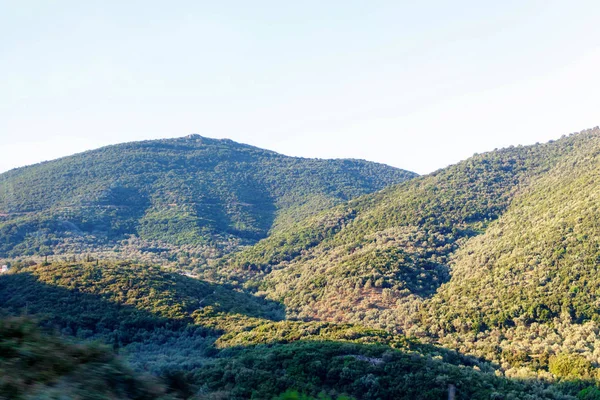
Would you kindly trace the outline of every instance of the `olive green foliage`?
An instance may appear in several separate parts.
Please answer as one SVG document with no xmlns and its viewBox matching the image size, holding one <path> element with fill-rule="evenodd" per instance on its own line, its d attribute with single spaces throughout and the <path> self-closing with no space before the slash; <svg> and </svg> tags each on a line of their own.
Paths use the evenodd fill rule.
<svg viewBox="0 0 600 400">
<path fill-rule="evenodd" d="M 81 251 L 114 253 L 123 247 L 122 240 L 128 237 L 140 238 L 143 242 L 136 248 L 138 257 L 151 257 L 177 246 L 203 259 L 214 257 L 210 252 L 229 251 L 241 243 L 251 243 L 266 236 L 269 231 L 287 226 L 294 221 L 359 195 L 379 190 L 385 186 L 412 178 L 416 174 L 383 165 L 359 160 L 329 160 L 294 158 L 227 140 L 217 140 L 191 135 L 184 138 L 130 143 L 111 146 L 52 161 L 10 171 L 0 175 L 0 256 L 20 257 L 24 255 L 77 253 Z"/>
<path fill-rule="evenodd" d="M 398 303 L 414 297 L 424 299 L 433 295 L 440 286 L 449 280 L 451 259 L 457 250 L 471 238 L 481 235 L 489 226 L 509 209 L 520 187 L 528 185 L 560 164 L 565 157 L 587 148 L 590 142 L 597 142 L 595 134 L 587 133 L 547 144 L 506 149 L 480 155 L 427 176 L 415 179 L 354 200 L 299 223 L 292 229 L 279 232 L 261 241 L 253 247 L 233 256 L 219 269 L 224 281 L 236 280 L 245 281 L 246 286 L 268 294 L 270 298 L 284 302 L 290 311 L 303 318 L 336 318 L 342 314 L 345 321 L 362 322 L 380 316 L 372 310 L 394 308 Z M 385 326 L 385 321 L 369 321 L 380 326 Z"/>
<path fill-rule="evenodd" d="M 573 354 L 559 354 L 549 358 L 549 371 L 557 376 L 571 378 L 580 378 L 582 377 L 587 378 L 591 377 L 593 369 L 591 363 L 584 357 Z"/>
<path fill-rule="evenodd" d="M 302 223 L 295 223 L 270 235 L 268 240 L 264 240 L 252 246 L 219 261 L 217 269 L 226 269 L 229 264 L 235 266 L 236 274 L 228 276 L 228 281 L 241 281 L 259 274 L 270 273 L 272 267 L 281 264 L 291 261 L 329 237 L 334 235 L 354 218 L 355 214 L 354 210 L 340 209 L 339 212 L 321 214 L 310 218 Z M 201 269 L 197 272 L 210 274 L 215 268 L 211 266 Z"/>
<path fill-rule="evenodd" d="M 322 342 L 300 342 L 285 345 L 261 346 L 229 350 L 228 356 L 195 372 L 196 379 L 203 382 L 208 389 L 225 390 L 229 399 L 263 398 L 268 399 L 290 387 L 299 393 L 316 398 L 322 392 L 332 397 L 347 395 L 361 399 L 446 399 L 449 384 L 456 384 L 457 398 L 470 399 L 510 398 L 515 399 L 570 399 L 574 398 L 554 387 L 540 382 L 529 382 L 513 381 L 469 368 L 452 365 L 431 357 L 394 351 L 384 346 L 367 346 L 350 343 Z"/>
<path fill-rule="evenodd" d="M 315 397 L 300 393 L 294 390 L 288 390 L 280 395 L 273 398 L 273 400 L 335 400 L 331 397 L 325 394 L 321 393 L 316 397 Z M 345 396 L 339 396 L 334 399 L 337 400 L 352 400 L 352 398 Z"/>
<path fill-rule="evenodd" d="M 600 361 L 595 345 L 600 327 L 597 268 L 600 252 L 598 237 L 600 216 L 597 205 L 600 195 L 597 177 L 600 173 L 600 130 L 593 129 L 549 143 L 515 147 L 478 155 L 446 169 L 363 196 L 299 222 L 220 262 L 216 268 L 208 267 L 199 270 L 200 275 L 222 282 L 237 282 L 260 295 L 285 304 L 288 317 L 355 323 L 402 332 L 498 362 L 512 376 L 549 376 L 548 361 L 555 354 L 578 352 L 596 367 Z"/>
<path fill-rule="evenodd" d="M 600 359 L 595 350 L 600 319 L 598 300 L 598 263 L 600 252 L 598 237 L 600 213 L 597 206 L 600 193 L 597 178 L 599 172 L 600 136 L 596 130 L 560 140 L 556 145 L 573 144 L 554 166 L 519 188 L 506 212 L 488 227 L 485 233 L 468 241 L 454 254 L 452 262 L 452 277 L 433 298 L 423 303 L 420 314 L 406 321 L 407 331 L 414 334 L 421 329 L 420 333 L 436 338 L 438 342 L 500 362 L 506 369 L 513 368 L 515 373 L 525 365 L 539 374 L 548 369 L 550 357 L 563 353 L 579 354 L 596 368 Z"/>
<path fill-rule="evenodd" d="M 600 140 L 596 136 L 588 138 L 584 146 L 571 153 L 544 175 L 534 180 L 516 196 L 506 213 L 481 236 L 467 243 L 457 254 L 452 282 L 441 293 L 434 306 L 453 320 L 466 324 L 480 318 L 486 325 L 512 325 L 516 317 L 528 322 L 547 322 L 562 315 L 567 316 L 577 323 L 598 318 L 598 261 L 600 257 L 600 243 L 597 239 L 600 231 L 598 201 L 600 197 L 600 186 L 596 183 L 600 162 Z M 456 303 L 448 300 L 460 296 L 464 301 L 459 310 Z"/>
<path fill-rule="evenodd" d="M 282 310 L 277 304 L 226 286 L 208 283 L 150 266 L 124 263 L 57 263 L 13 266 L 11 272 L 0 276 L 0 301 L 6 314 L 31 314 L 44 326 L 81 339 L 95 339 L 110 344 L 136 369 L 161 376 L 169 395 L 185 398 L 272 398 L 290 390 L 317 398 L 321 394 L 334 398 L 348 395 L 357 398 L 435 398 L 443 394 L 449 383 L 456 384 L 460 393 L 477 398 L 486 398 L 490 393 L 507 394 L 529 393 L 540 398 L 569 398 L 569 392 L 541 382 L 520 383 L 496 376 L 494 366 L 484 361 L 383 331 L 347 324 L 320 322 L 280 321 Z M 32 371 L 31 380 L 42 381 L 41 372 Z"/>
<path fill-rule="evenodd" d="M 584 389 L 577 394 L 577 399 L 580 400 L 600 400 L 600 390 L 596 387 L 589 387 Z"/>
<path fill-rule="evenodd" d="M 227 320 L 224 315 L 235 318 L 278 320 L 286 316 L 279 305 L 225 286 L 212 284 L 147 265 L 134 265 L 122 262 L 114 263 L 105 262 L 97 266 L 93 263 L 60 263 L 26 266 L 14 265 L 10 274 L 0 276 L 0 303 L 5 310 L 13 314 L 29 313 L 35 315 L 43 325 L 57 329 L 66 334 L 86 338 L 100 338 L 118 348 L 134 342 L 146 341 L 150 335 L 197 334 L 207 336 L 214 329 L 223 330 Z M 205 329 L 193 324 L 200 319 Z"/>
<path fill-rule="evenodd" d="M 184 228 L 200 214 L 178 207 L 188 201 L 168 200 L 168 225 L 158 223 L 165 215 L 150 196 L 128 245 L 139 249 L 151 241 L 158 258 L 176 253 L 176 261 L 193 274 L 186 276 L 147 264 L 101 261 L 14 265 L 13 272 L 0 276 L 0 302 L 9 314 L 34 313 L 42 325 L 79 338 L 104 340 L 126 357 L 134 368 L 163 376 L 174 394 L 191 393 L 198 398 L 275 398 L 279 396 L 351 396 L 358 399 L 437 399 L 445 397 L 449 383 L 457 386 L 458 398 L 488 399 L 593 398 L 597 395 L 600 333 L 599 292 L 600 222 L 600 129 L 594 129 L 544 144 L 510 148 L 482 154 L 427 176 L 412 179 L 360 197 L 334 195 L 316 188 L 310 200 L 297 192 L 268 192 L 272 207 L 271 220 L 262 227 L 239 214 L 237 230 L 211 220 L 195 231 Z M 193 138 L 149 143 L 148 145 L 196 146 Z M 175 175 L 157 193 L 180 193 Z M 104 233 L 82 231 L 79 237 L 101 241 Z M 175 237 L 170 241 L 144 233 L 144 225 L 152 231 Z M 41 241 L 50 230 L 39 230 L 26 239 Z M 227 246 L 212 248 L 218 231 Z M 215 207 L 206 212 L 209 216 L 227 215 Z M 31 216 L 10 214 L 4 221 Z M 266 204 L 258 197 L 244 204 Z M 204 248 L 203 262 L 194 254 Z M 263 165 L 270 176 L 281 176 Z M 296 187 L 288 179 L 285 188 Z"/>
<path fill-rule="evenodd" d="M 22 399 L 150 399 L 167 398 L 165 389 L 156 382 L 148 378 L 139 377 L 114 356 L 110 351 L 97 345 L 88 345 L 72 344 L 52 335 L 42 334 L 32 322 L 26 319 L 10 318 L 0 320 L 0 398 L 13 400 Z"/>
</svg>

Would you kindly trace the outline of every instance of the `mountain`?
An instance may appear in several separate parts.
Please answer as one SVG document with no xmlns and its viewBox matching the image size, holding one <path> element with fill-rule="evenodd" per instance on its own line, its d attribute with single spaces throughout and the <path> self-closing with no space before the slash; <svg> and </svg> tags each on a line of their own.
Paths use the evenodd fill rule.
<svg viewBox="0 0 600 400">
<path fill-rule="evenodd" d="M 256 285 L 298 312 L 299 317 L 328 317 L 319 315 L 321 298 L 327 307 L 338 293 L 363 303 L 374 302 L 378 307 L 387 308 L 384 298 L 395 300 L 409 296 L 428 297 L 434 294 L 439 286 L 450 279 L 450 257 L 469 239 L 483 234 L 489 226 L 509 209 L 517 193 L 534 179 L 545 174 L 566 157 L 588 146 L 595 136 L 586 134 L 571 137 L 552 143 L 526 147 L 514 147 L 479 155 L 429 175 L 389 187 L 379 192 L 363 196 L 308 218 L 273 234 L 255 245 L 223 260 L 219 268 L 238 275 L 240 281 Z M 350 312 L 366 311 L 370 306 L 355 304 Z M 303 305 L 305 295 L 313 298 Z"/>
<path fill-rule="evenodd" d="M 7 315 L 33 314 L 41 327 L 78 340 L 105 342 L 137 371 L 158 376 L 169 395 L 185 398 L 281 398 L 432 399 L 446 397 L 449 384 L 456 387 L 458 398 L 489 399 L 600 399 L 600 303 L 598 299 L 600 252 L 600 127 L 545 143 L 497 150 L 475 156 L 426 176 L 405 180 L 361 195 L 354 185 L 356 197 L 329 190 L 324 177 L 296 176 L 253 187 L 280 187 L 280 196 L 272 196 L 273 214 L 264 229 L 230 230 L 232 218 L 216 223 L 223 214 L 209 212 L 194 225 L 176 201 L 165 227 L 151 229 L 172 238 L 144 236 L 146 219 L 158 207 L 152 201 L 135 219 L 128 214 L 149 187 L 163 202 L 196 192 L 179 190 L 177 174 L 158 179 L 159 187 L 132 172 L 140 160 L 133 162 L 127 187 L 138 191 L 127 206 L 77 205 L 68 220 L 34 211 L 5 216 L 3 243 L 15 243 L 19 227 L 51 221 L 69 228 L 31 231 L 9 250 L 22 259 L 0 276 L 0 305 Z M 43 261 L 39 256 L 28 259 L 19 250 L 38 242 L 58 253 L 87 240 L 96 254 Z M 163 258 L 178 257 L 176 269 L 123 258 L 154 252 Z M 87 231 L 78 217 L 100 218 L 94 210 L 115 212 L 104 216 L 106 224 Z M 260 162 L 265 181 L 268 176 L 288 177 L 276 162 Z M 109 229 L 114 221 L 137 228 L 125 239 Z M 232 193 L 241 181 L 232 173 L 219 175 Z M 81 194 L 64 196 L 77 201 L 95 188 L 82 186 Z M 34 193 L 40 181 L 36 177 L 22 190 Z M 183 146 L 197 137 L 167 141 Z M 208 169 L 186 183 L 214 174 Z M 331 168 L 337 161 L 311 161 Z M 337 176 L 341 183 L 350 169 L 343 168 Z M 295 163 L 308 162 L 268 153 Z M 213 141 L 214 145 L 232 146 L 231 142 Z M 252 214 L 234 208 L 241 218 Z M 265 151 L 238 145 L 252 153 Z M 205 250 L 204 260 L 193 254 Z M 307 185 L 288 185 L 306 179 Z M 190 233 L 188 226 L 204 227 Z M 151 147 L 164 142 L 147 142 Z M 110 243 L 108 251 L 100 243 Z"/>
<path fill-rule="evenodd" d="M 428 175 L 363 196 L 306 219 L 222 260 L 217 268 L 199 272 L 210 279 L 233 281 L 260 295 L 285 304 L 288 317 L 294 318 L 356 323 L 403 333 L 499 363 L 510 374 L 522 374 L 524 365 L 535 375 L 546 374 L 553 359 L 563 354 L 575 354 L 591 366 L 600 364 L 595 345 L 599 339 L 598 266 L 600 262 L 599 222 L 600 130 L 596 128 L 546 143 L 508 148 L 474 156 L 465 161 Z M 535 345 L 530 344 L 530 337 L 539 337 Z"/>
<path fill-rule="evenodd" d="M 574 152 L 563 158 L 547 172 L 534 179 L 517 193 L 505 213 L 480 236 L 469 241 L 456 253 L 452 280 L 438 295 L 440 301 L 436 308 L 452 307 L 452 320 L 463 320 L 465 316 L 489 326 L 513 325 L 515 317 L 527 322 L 548 322 L 561 315 L 578 323 L 590 320 L 600 320 L 599 281 L 597 277 L 600 263 L 600 136 L 587 136 Z M 453 297 L 461 298 L 460 310 L 456 306 Z"/>
<path fill-rule="evenodd" d="M 596 348 L 600 338 L 600 310 L 598 269 L 600 265 L 600 186 L 598 180 L 600 173 L 600 136 L 598 129 L 569 138 L 575 146 L 550 169 L 520 189 L 507 209 L 483 234 L 468 241 L 454 254 L 452 277 L 427 304 L 419 318 L 429 335 L 463 346 L 459 343 L 475 336 L 478 342 L 473 352 L 504 363 L 515 365 L 532 364 L 536 370 L 549 363 L 548 356 L 556 353 L 575 354 L 596 365 L 600 362 Z M 500 339 L 499 332 L 510 340 Z"/>
<path fill-rule="evenodd" d="M 184 138 L 120 144 L 6 172 L 0 175 L 0 257 L 79 253 L 104 253 L 108 257 L 161 259 L 172 259 L 179 254 L 192 255 L 201 261 L 235 249 L 241 244 L 250 244 L 302 218 L 350 199 L 414 177 L 416 174 L 379 164 L 358 160 L 330 160 L 295 158 L 231 141 L 205 138 L 198 135 L 190 135 Z"/>
</svg>

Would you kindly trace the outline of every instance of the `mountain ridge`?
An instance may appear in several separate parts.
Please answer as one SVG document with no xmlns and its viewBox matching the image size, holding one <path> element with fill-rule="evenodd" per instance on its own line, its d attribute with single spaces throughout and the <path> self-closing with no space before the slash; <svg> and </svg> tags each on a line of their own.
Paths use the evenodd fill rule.
<svg viewBox="0 0 600 400">
<path fill-rule="evenodd" d="M 96 252 L 94 241 L 107 248 L 128 236 L 164 245 L 180 246 L 188 245 L 187 252 L 227 252 L 241 244 L 251 243 L 293 220 L 361 194 L 381 189 L 388 184 L 412 178 L 417 174 L 378 164 L 357 160 L 323 160 L 288 157 L 272 151 L 221 139 L 188 136 L 182 138 L 135 142 L 109 146 L 0 174 L 0 229 L 11 243 L 0 249 L 4 256 L 15 254 L 69 253 L 69 249 L 61 250 L 57 242 L 74 242 L 73 249 L 89 247 L 88 252 Z M 42 238 L 30 239 L 34 232 Z"/>
</svg>

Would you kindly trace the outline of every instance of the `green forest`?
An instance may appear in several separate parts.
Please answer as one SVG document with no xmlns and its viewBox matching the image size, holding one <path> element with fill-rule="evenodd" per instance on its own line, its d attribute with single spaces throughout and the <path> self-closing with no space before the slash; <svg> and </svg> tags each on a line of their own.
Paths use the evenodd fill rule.
<svg viewBox="0 0 600 400">
<path fill-rule="evenodd" d="M 101 375 L 102 379 L 119 379 L 120 373 L 130 377 L 124 381 L 119 396 L 162 398 L 228 399 L 293 397 L 295 392 L 308 398 L 389 398 L 434 399 L 444 395 L 449 384 L 455 385 L 458 394 L 467 398 L 487 398 L 491 396 L 522 396 L 526 394 L 532 398 L 567 399 L 571 395 L 595 388 L 592 365 L 588 365 L 585 378 L 553 385 L 547 382 L 519 382 L 500 376 L 492 363 L 397 334 L 352 324 L 325 322 L 284 320 L 281 306 L 228 287 L 208 283 L 147 265 L 133 265 L 121 262 L 112 264 L 90 262 L 74 264 L 15 265 L 10 274 L 0 277 L 0 298 L 6 314 L 22 315 L 21 319 L 5 316 L 2 321 L 7 335 L 17 337 L 2 343 L 12 350 L 1 368 L 20 378 L 3 377 L 2 390 L 14 398 L 27 398 L 50 387 L 58 394 L 70 396 L 85 389 L 95 370 L 105 368 L 117 377 Z M 60 363 L 44 377 L 43 386 L 33 385 L 13 367 L 25 368 L 30 375 L 41 374 L 54 361 Z M 13 361 L 17 354 L 26 354 L 34 359 Z M 36 353 L 30 354 L 20 347 L 35 349 Z M 75 362 L 68 359 L 70 352 L 75 352 Z M 53 352 L 62 355 L 56 360 L 49 355 Z M 57 335 L 70 339 L 65 344 Z M 97 343 L 92 347 L 79 342 Z M 93 355 L 79 355 L 78 350 Z M 84 360 L 84 365 L 71 365 Z"/>
<path fill-rule="evenodd" d="M 451 386 L 459 399 L 600 399 L 600 128 L 595 128 L 537 145 L 511 147 L 481 154 L 424 176 L 366 161 L 299 159 L 229 141 L 196 136 L 112 146 L 0 174 L 0 263 L 9 266 L 0 279 L 0 398 L 14 399 L 146 399 L 446 399 Z"/>
<path fill-rule="evenodd" d="M 0 257 L 70 255 L 88 252 L 101 253 L 110 258 L 170 261 L 204 261 L 234 250 L 244 244 L 252 244 L 270 233 L 317 212 L 353 198 L 411 178 L 417 174 L 380 164 L 359 160 L 329 160 L 294 158 L 224 139 L 220 140 L 190 135 L 183 138 L 121 144 L 106 147 L 0 174 Z"/>
</svg>

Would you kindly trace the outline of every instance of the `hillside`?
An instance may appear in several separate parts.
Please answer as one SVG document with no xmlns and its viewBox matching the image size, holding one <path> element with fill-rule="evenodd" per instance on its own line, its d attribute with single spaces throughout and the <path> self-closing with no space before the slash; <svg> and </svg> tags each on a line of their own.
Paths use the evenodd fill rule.
<svg viewBox="0 0 600 400">
<path fill-rule="evenodd" d="M 121 361 L 106 351 L 68 343 L 54 336 L 42 335 L 28 323 L 0 322 L 0 346 L 16 350 L 6 362 L 7 352 L 0 353 L 0 370 L 10 372 L 0 375 L 0 398 L 8 390 L 20 390 L 26 399 L 40 392 L 86 399 L 100 392 L 89 389 L 103 384 L 103 379 L 118 379 L 118 384 L 104 385 L 101 398 L 141 398 L 162 395 L 166 398 L 215 399 L 273 398 L 295 390 L 315 398 L 320 392 L 328 399 L 347 395 L 357 399 L 436 399 L 446 395 L 448 384 L 455 384 L 459 398 L 512 398 L 571 399 L 583 390 L 596 393 L 592 380 L 555 382 L 513 380 L 502 377 L 496 366 L 487 362 L 386 332 L 348 324 L 280 320 L 282 311 L 276 304 L 227 287 L 204 282 L 148 266 L 123 263 L 91 262 L 26 265 L 15 265 L 10 273 L 0 275 L 0 301 L 6 314 L 31 314 L 43 326 L 79 339 L 103 341 L 119 351 Z M 139 372 L 155 374 L 155 380 L 136 381 L 136 375 L 121 365 L 125 359 Z M 27 363 L 34 366 L 26 370 L 16 369 Z M 103 369 L 102 362 L 112 365 Z"/>
<path fill-rule="evenodd" d="M 437 295 L 436 309 L 452 313 L 448 318 L 467 324 L 466 328 L 471 330 L 474 320 L 489 326 L 501 326 L 512 325 L 515 318 L 528 322 L 548 322 L 559 316 L 567 317 L 577 323 L 591 320 L 600 321 L 600 313 L 598 270 L 600 259 L 600 181 L 600 138 L 595 137 L 576 153 L 563 160 L 545 174 L 532 182 L 516 196 L 507 211 L 480 236 L 466 243 L 455 256 L 452 280 Z M 460 310 L 457 306 L 456 297 L 461 299 Z"/>
<path fill-rule="evenodd" d="M 192 135 L 183 138 L 140 142 L 110 146 L 60 159 L 10 171 L 0 175 L 0 257 L 20 257 L 28 255 L 87 253 L 103 254 L 107 257 L 134 258 L 163 261 L 181 256 L 184 262 L 201 262 L 237 248 L 241 244 L 252 243 L 304 217 L 347 200 L 414 177 L 413 173 L 379 164 L 358 160 L 329 160 L 294 158 L 227 140 L 218 140 Z"/>
<path fill-rule="evenodd" d="M 547 373 L 551 359 L 564 353 L 576 355 L 592 365 L 600 363 L 597 351 L 599 310 L 597 295 L 597 269 L 599 260 L 598 225 L 600 130 L 594 129 L 544 144 L 514 147 L 475 156 L 454 166 L 356 199 L 298 223 L 263 240 L 254 246 L 224 259 L 216 272 L 210 269 L 199 271 L 212 279 L 237 282 L 250 290 L 286 305 L 287 316 L 304 319 L 357 323 L 409 334 L 499 363 L 511 374 L 523 374 L 520 368 L 526 366 L 537 374 Z M 534 346 L 531 342 L 532 337 L 540 338 Z"/>
<path fill-rule="evenodd" d="M 115 348 L 136 370 L 160 376 L 174 395 L 196 392 L 196 398 L 293 398 L 295 390 L 308 396 L 350 397 L 358 399 L 415 398 L 431 399 L 443 397 L 449 383 L 457 386 L 459 398 L 514 398 L 593 399 L 600 395 L 600 304 L 598 299 L 600 252 L 600 184 L 600 129 L 596 128 L 543 144 L 513 147 L 476 155 L 456 165 L 344 201 L 341 195 L 318 205 L 304 192 L 306 202 L 273 203 L 277 210 L 262 240 L 225 230 L 232 252 L 217 248 L 214 230 L 209 244 L 176 241 L 188 222 L 155 231 L 173 235 L 173 240 L 138 237 L 120 241 L 96 230 L 77 234 L 94 242 L 113 240 L 114 253 L 101 251 L 94 255 L 46 263 L 38 258 L 12 263 L 10 273 L 0 275 L 0 309 L 10 315 L 33 314 L 41 326 L 81 340 L 99 340 Z M 103 260 L 111 255 L 126 259 L 130 248 L 154 241 L 176 252 L 187 276 L 151 263 Z M 54 234 L 49 230 L 27 235 L 24 243 L 47 240 Z M 201 262 L 187 251 L 211 248 L 210 262 Z M 57 238 L 57 253 L 65 249 L 65 237 Z M 39 212 L 6 220 L 40 218 Z M 157 190 L 156 196 L 180 192 Z M 106 216 L 107 221 L 121 221 L 117 216 Z M 144 235 L 139 224 L 136 235 Z"/>
<path fill-rule="evenodd" d="M 365 312 L 371 307 L 363 303 L 372 302 L 376 308 L 390 308 L 400 299 L 411 297 L 427 298 L 435 293 L 439 286 L 450 279 L 450 257 L 468 240 L 481 234 L 510 207 L 516 195 L 538 177 L 546 174 L 566 157 L 585 149 L 595 137 L 592 133 L 566 138 L 556 142 L 540 145 L 505 149 L 476 156 L 458 164 L 425 176 L 356 199 L 298 223 L 292 227 L 275 233 L 254 246 L 224 259 L 219 268 L 229 274 L 225 279 L 237 279 L 270 295 L 274 299 L 281 300 L 301 317 L 328 318 L 327 312 L 319 306 L 331 306 L 338 293 L 345 298 L 354 298 L 362 304 L 353 304 L 349 310 L 335 308 L 333 312 L 345 311 L 345 318 L 362 318 L 351 313 Z"/>
<path fill-rule="evenodd" d="M 545 174 L 535 179 L 517 195 L 506 212 L 481 235 L 468 241 L 454 256 L 452 278 L 425 306 L 417 319 L 428 335 L 439 338 L 457 348 L 469 348 L 473 352 L 509 365 L 521 365 L 532 364 L 536 369 L 549 363 L 548 355 L 560 352 L 577 355 L 596 366 L 600 361 L 600 355 L 597 350 L 600 339 L 600 304 L 598 298 L 598 267 L 600 263 L 600 211 L 598 207 L 600 196 L 598 181 L 600 174 L 600 136 L 596 132 L 577 138 L 585 144 L 564 158 Z M 464 345 L 476 336 L 476 344 Z"/>
</svg>

